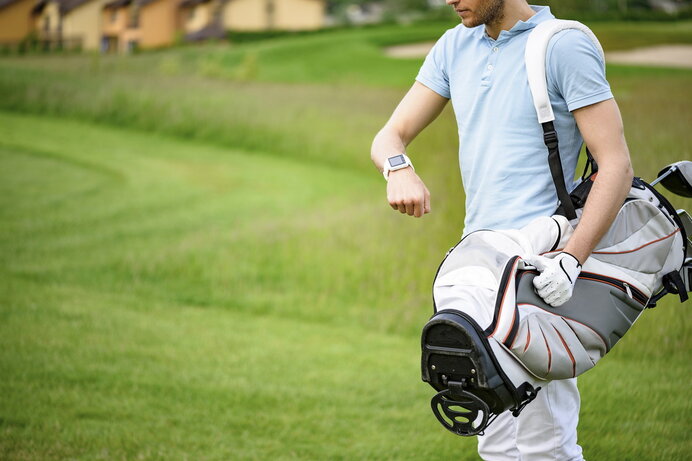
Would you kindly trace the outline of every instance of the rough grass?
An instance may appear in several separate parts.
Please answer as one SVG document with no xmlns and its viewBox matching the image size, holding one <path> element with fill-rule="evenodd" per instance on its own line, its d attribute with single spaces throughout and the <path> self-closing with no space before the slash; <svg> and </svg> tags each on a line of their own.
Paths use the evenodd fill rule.
<svg viewBox="0 0 692 461">
<path fill-rule="evenodd" d="M 368 162 L 369 143 L 414 76 L 419 61 L 390 61 L 380 55 L 374 40 L 398 41 L 393 28 L 341 33 L 333 43 L 321 36 L 253 44 L 237 48 L 194 48 L 148 54 L 129 59 L 82 56 L 0 59 L 0 345 L 0 459 L 296 459 L 393 460 L 476 459 L 474 441 L 455 437 L 440 428 L 427 407 L 431 392 L 419 379 L 418 332 L 430 313 L 430 283 L 439 260 L 461 231 L 463 200 L 456 167 L 456 128 L 450 109 L 409 149 L 433 196 L 433 213 L 418 221 L 391 212 L 384 200 L 384 183 Z M 580 437 L 588 460 L 685 460 L 690 450 L 690 341 L 685 307 L 670 298 L 644 317 L 604 362 L 579 380 L 583 398 Z M 625 119 L 626 132 L 637 174 L 650 178 L 666 163 L 692 156 L 690 71 L 611 67 L 608 74 Z M 244 76 L 223 74 L 254 53 Z M 323 74 L 306 73 L 327 54 L 332 58 Z M 205 59 L 220 60 L 203 70 L 199 66 Z M 676 200 L 676 206 L 692 208 L 690 200 Z M 314 39 L 315 54 L 302 54 Z"/>
</svg>

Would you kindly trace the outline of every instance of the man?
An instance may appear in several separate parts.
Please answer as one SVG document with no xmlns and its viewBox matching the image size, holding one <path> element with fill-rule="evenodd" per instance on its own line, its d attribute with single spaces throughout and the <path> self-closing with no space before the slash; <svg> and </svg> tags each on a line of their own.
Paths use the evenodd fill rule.
<svg viewBox="0 0 692 461">
<path fill-rule="evenodd" d="M 371 155 L 373 162 L 388 178 L 387 199 L 393 209 L 411 216 L 420 217 L 431 211 L 429 191 L 404 154 L 407 145 L 438 116 L 448 101 L 452 101 L 459 129 L 459 159 L 466 196 L 465 234 L 480 229 L 520 228 L 537 216 L 550 216 L 555 210 L 558 202 L 547 160 L 547 152 L 530 94 L 524 63 L 524 50 L 530 30 L 541 22 L 553 18 L 548 8 L 529 6 L 525 0 L 447 0 L 461 18 L 462 24 L 446 32 L 429 53 L 412 87 L 373 141 Z M 564 251 L 554 259 L 534 257 L 535 265 L 542 273 L 535 282 L 539 294 L 550 304 L 557 306 L 568 300 L 581 267 L 612 222 L 631 185 L 632 171 L 619 111 L 603 72 L 601 57 L 585 34 L 573 30 L 560 32 L 549 44 L 547 59 L 548 88 L 554 112 L 566 184 L 572 184 L 582 140 L 587 144 L 600 169 L 579 223 Z M 582 452 L 576 437 L 579 403 L 576 379 L 550 382 L 516 419 L 505 411 L 479 439 L 479 453 L 484 460 L 582 460 Z"/>
</svg>

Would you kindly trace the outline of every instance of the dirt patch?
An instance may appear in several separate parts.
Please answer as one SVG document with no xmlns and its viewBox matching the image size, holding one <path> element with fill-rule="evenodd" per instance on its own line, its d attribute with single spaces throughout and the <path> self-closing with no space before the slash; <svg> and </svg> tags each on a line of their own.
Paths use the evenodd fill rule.
<svg viewBox="0 0 692 461">
<path fill-rule="evenodd" d="M 692 45 L 662 45 L 617 52 L 611 52 L 606 54 L 606 59 L 607 63 L 651 66 L 666 67 L 671 67 L 692 68 Z"/>
<path fill-rule="evenodd" d="M 692 68 L 692 45 L 682 45 L 675 44 L 667 45 L 655 46 L 624 51 L 610 52 L 606 54 L 606 62 L 616 64 L 671 67 Z M 385 54 L 391 57 L 412 59 L 425 57 L 435 43 L 433 42 L 419 43 L 393 46 L 385 48 Z"/>
<path fill-rule="evenodd" d="M 425 42 L 421 43 L 399 45 L 387 47 L 383 50 L 387 56 L 397 58 L 416 58 L 425 57 L 432 47 L 435 42 Z"/>
</svg>

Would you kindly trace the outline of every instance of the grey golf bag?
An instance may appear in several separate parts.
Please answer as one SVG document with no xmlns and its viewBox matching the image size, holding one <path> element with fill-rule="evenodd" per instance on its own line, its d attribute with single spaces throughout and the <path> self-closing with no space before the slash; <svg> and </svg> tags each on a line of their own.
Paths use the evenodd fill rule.
<svg viewBox="0 0 692 461">
<path fill-rule="evenodd" d="M 554 216 L 538 218 L 520 230 L 480 231 L 469 234 L 447 254 L 436 274 L 433 290 L 435 313 L 422 331 L 422 379 L 438 391 L 431 402 L 433 412 L 444 427 L 459 435 L 480 435 L 497 415 L 510 410 L 516 417 L 547 381 L 575 377 L 593 367 L 626 333 L 646 307 L 652 307 L 665 294 L 674 293 L 684 302 L 691 285 L 692 259 L 692 220 L 684 210 L 676 211 L 669 202 L 650 185 L 637 178 L 611 227 L 583 266 L 570 301 L 557 308 L 548 305 L 534 292 L 532 280 L 539 273 L 522 259 L 537 254 L 549 257 L 558 254 L 569 239 L 579 219 L 595 173 L 596 165 L 590 157 L 592 175 L 584 179 L 570 195 L 567 191 L 562 175 L 553 115 L 545 83 L 545 53 L 549 39 L 558 31 L 569 28 L 582 30 L 598 44 L 592 33 L 579 22 L 554 20 L 542 23 L 532 31 L 527 47 L 526 64 L 539 121 L 543 126 L 549 161 L 561 205 Z M 661 171 L 658 179 L 668 190 L 692 198 L 692 162 L 678 162 Z"/>
</svg>

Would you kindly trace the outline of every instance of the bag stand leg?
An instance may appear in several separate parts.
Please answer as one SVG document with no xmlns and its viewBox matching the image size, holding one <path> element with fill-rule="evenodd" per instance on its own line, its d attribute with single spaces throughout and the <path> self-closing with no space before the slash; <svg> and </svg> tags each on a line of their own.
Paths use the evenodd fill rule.
<svg viewBox="0 0 692 461">
<path fill-rule="evenodd" d="M 469 436 L 481 434 L 500 413 L 511 409 L 516 417 L 528 402 L 534 399 L 539 389 L 527 381 L 516 386 L 504 372 L 496 355 L 483 332 L 473 319 L 456 310 L 446 310 L 436 313 L 423 329 L 422 338 L 422 379 L 438 391 L 431 401 L 433 413 L 445 428 L 458 435 Z"/>
</svg>

